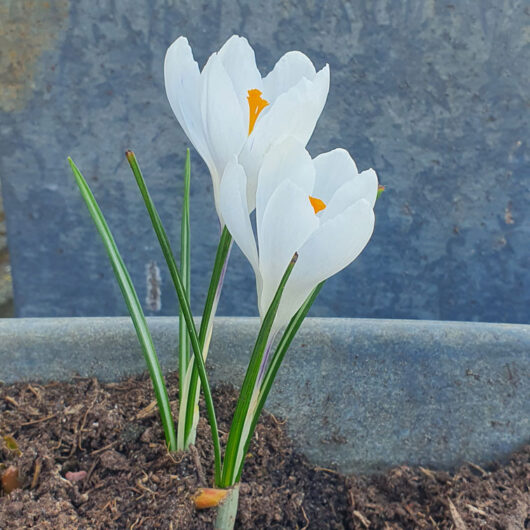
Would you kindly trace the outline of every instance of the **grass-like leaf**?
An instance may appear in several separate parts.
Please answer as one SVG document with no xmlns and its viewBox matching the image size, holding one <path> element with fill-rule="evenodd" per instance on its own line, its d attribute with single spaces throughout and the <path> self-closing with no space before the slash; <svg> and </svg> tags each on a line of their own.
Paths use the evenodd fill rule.
<svg viewBox="0 0 530 530">
<path fill-rule="evenodd" d="M 153 385 L 166 441 L 170 450 L 176 450 L 177 443 L 167 391 L 157 356 L 141 305 L 127 269 L 119 252 L 111 232 L 99 207 L 86 181 L 72 160 L 68 158 L 69 162 L 82 196 L 104 244 L 117 280 L 129 311 L 132 320 L 142 349 Z"/>
<path fill-rule="evenodd" d="M 192 315 L 186 290 L 176 263 L 167 235 L 155 206 L 150 195 L 133 151 L 127 151 L 126 155 L 138 185 L 167 264 L 179 300 L 181 312 L 184 318 L 194 357 L 194 363 L 197 367 L 204 394 L 206 407 L 211 430 L 214 449 L 216 481 L 220 480 L 221 466 L 221 456 L 218 429 L 213 401 L 200 345 Z"/>
<path fill-rule="evenodd" d="M 181 218 L 181 226 L 180 257 L 181 273 L 188 301 L 190 301 L 191 276 L 190 271 L 190 228 L 189 209 L 190 187 L 190 151 L 188 147 L 186 154 L 184 177 L 184 187 L 183 202 Z M 187 403 L 189 392 L 189 386 L 190 378 L 186 377 L 190 360 L 190 344 L 185 321 L 181 308 L 179 306 L 179 399 L 181 402 L 180 413 L 186 410 L 182 404 Z M 185 450 L 187 442 L 186 429 L 186 416 L 179 413 L 178 432 L 177 438 L 180 450 Z M 196 376 L 198 379 L 198 372 Z"/>
</svg>

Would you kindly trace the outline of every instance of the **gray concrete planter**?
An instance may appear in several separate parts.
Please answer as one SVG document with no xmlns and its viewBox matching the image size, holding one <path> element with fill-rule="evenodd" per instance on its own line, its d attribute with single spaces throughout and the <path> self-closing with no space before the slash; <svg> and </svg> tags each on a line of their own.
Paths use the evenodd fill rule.
<svg viewBox="0 0 530 530">
<path fill-rule="evenodd" d="M 467 460 L 480 464 L 504 457 L 530 438 L 529 412 L 530 394 L 530 325 L 388 320 L 333 319 L 308 319 L 302 327 L 282 367 L 268 403 L 269 410 L 288 419 L 288 428 L 300 450 L 314 462 L 327 467 L 334 466 L 344 472 L 372 472 L 404 463 L 449 469 Z M 144 371 L 144 362 L 129 318 L 107 318 L 17 319 L 0 320 L 0 380 L 9 383 L 22 380 L 66 380 L 77 374 L 113 380 Z M 212 381 L 240 384 L 259 321 L 249 318 L 218 318 L 208 364 Z M 168 316 L 148 319 L 162 364 L 166 370 L 176 369 L 177 320 Z"/>
</svg>

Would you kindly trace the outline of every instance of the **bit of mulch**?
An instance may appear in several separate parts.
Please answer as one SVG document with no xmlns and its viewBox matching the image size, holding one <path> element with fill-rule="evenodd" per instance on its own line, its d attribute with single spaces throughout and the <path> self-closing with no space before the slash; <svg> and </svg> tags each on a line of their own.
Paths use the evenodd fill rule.
<svg viewBox="0 0 530 530">
<path fill-rule="evenodd" d="M 213 461 L 208 425 L 203 416 L 199 425 L 196 448 L 187 453 L 171 454 L 165 449 L 150 381 L 144 377 L 111 384 L 81 378 L 70 383 L 0 385 L 0 471 L 4 492 L 0 494 L 0 529 L 39 528 L 149 529 L 154 528 L 193 529 L 212 528 L 213 510 L 196 512 L 192 498 L 198 487 L 211 485 Z M 281 421 L 269 414 L 264 414 L 257 430 L 244 471 L 237 527 L 251 529 L 272 528 L 439 529 L 524 529 L 530 527 L 530 445 L 515 453 L 507 465 L 494 464 L 484 468 L 472 464 L 466 465 L 453 474 L 420 468 L 398 467 L 383 475 L 346 477 L 335 471 L 313 466 L 294 450 Z M 228 387 L 216 388 L 214 398 L 218 406 L 219 426 L 224 442 L 235 403 L 235 392 Z M 176 376 L 168 376 L 170 396 L 177 396 Z M 176 416 L 177 406 L 175 401 L 172 405 Z"/>
</svg>

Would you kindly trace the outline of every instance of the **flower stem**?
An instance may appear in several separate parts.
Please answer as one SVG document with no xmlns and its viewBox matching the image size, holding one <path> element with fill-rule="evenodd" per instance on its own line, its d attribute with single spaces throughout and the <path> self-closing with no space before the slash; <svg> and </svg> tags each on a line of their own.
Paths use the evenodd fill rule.
<svg viewBox="0 0 530 530">
<path fill-rule="evenodd" d="M 275 338 L 277 334 L 277 330 L 275 333 L 271 333 L 267 341 L 267 345 L 266 345 L 263 358 L 260 367 L 257 382 L 257 386 L 260 387 L 263 379 L 265 375 L 268 364 L 269 358 L 272 350 L 272 346 Z"/>
<path fill-rule="evenodd" d="M 252 413 L 257 405 L 258 391 L 256 384 L 265 349 L 267 345 L 271 331 L 285 286 L 296 262 L 298 255 L 295 253 L 282 278 L 272 301 L 262 322 L 245 376 L 230 429 L 223 466 L 221 483 L 217 485 L 226 488 L 235 484 L 238 470 L 245 456 L 244 449 L 245 444 L 254 414 Z"/>
<path fill-rule="evenodd" d="M 266 370 L 260 385 L 256 408 L 255 408 L 252 420 L 244 446 L 243 454 L 247 453 L 256 425 L 280 366 L 290 345 L 308 312 L 323 286 L 325 282 L 321 282 L 313 291 L 288 324 Z M 242 460 L 239 465 L 235 481 L 239 482 L 243 470 L 244 460 Z"/>
</svg>

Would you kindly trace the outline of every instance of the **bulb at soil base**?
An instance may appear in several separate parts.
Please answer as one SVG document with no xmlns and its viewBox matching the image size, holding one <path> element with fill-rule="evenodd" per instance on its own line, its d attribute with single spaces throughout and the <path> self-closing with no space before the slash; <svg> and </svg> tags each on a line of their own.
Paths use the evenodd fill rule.
<svg viewBox="0 0 530 530">
<path fill-rule="evenodd" d="M 232 530 L 234 526 L 237 514 L 239 495 L 239 483 L 231 488 L 227 489 L 207 488 L 200 488 L 194 498 L 195 505 L 196 509 L 201 509 L 217 507 L 217 514 L 214 526 L 214 530 Z"/>
<path fill-rule="evenodd" d="M 207 488 L 200 488 L 197 493 L 194 499 L 196 509 L 204 509 L 218 506 L 220 503 L 226 496 L 229 490 L 225 489 Z"/>
<path fill-rule="evenodd" d="M 239 496 L 239 483 L 228 490 L 227 495 L 219 505 L 217 511 L 217 516 L 214 525 L 214 530 L 232 530 L 234 527 L 237 515 Z"/>
</svg>

